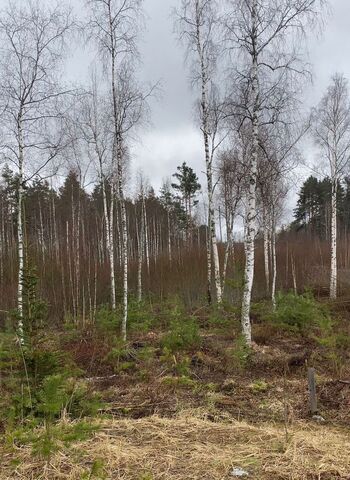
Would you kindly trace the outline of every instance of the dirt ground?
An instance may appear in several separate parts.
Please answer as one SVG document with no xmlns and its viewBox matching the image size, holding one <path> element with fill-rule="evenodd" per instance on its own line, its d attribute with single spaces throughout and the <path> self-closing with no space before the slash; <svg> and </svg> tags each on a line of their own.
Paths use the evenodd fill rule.
<svg viewBox="0 0 350 480">
<path fill-rule="evenodd" d="M 200 346 L 164 358 L 164 352 L 159 343 L 160 333 L 156 331 L 144 333 L 136 332 L 130 337 L 126 359 L 127 368 L 117 371 L 106 360 L 108 349 L 105 342 L 87 336 L 67 342 L 66 346 L 93 389 L 101 394 L 103 401 L 101 417 L 92 421 L 100 426 L 91 439 L 62 450 L 46 463 L 32 456 L 29 447 L 17 446 L 14 453 L 2 452 L 0 480 L 34 479 L 71 480 L 85 479 L 162 480 L 223 480 L 234 478 L 235 469 L 242 469 L 249 478 L 259 480 L 350 480 L 350 370 L 349 353 L 345 350 L 338 356 L 330 357 L 327 351 L 310 337 L 271 330 L 256 319 L 254 327 L 254 344 L 248 363 L 232 365 L 231 349 L 236 336 L 226 329 L 208 330 L 203 314 Z M 308 367 L 316 368 L 318 412 L 323 419 L 322 424 L 310 414 L 307 374 Z M 335 314 L 343 317 L 346 336 L 349 328 L 347 321 L 349 305 L 336 305 Z M 147 347 L 152 348 L 152 355 L 145 359 L 138 354 Z"/>
</svg>

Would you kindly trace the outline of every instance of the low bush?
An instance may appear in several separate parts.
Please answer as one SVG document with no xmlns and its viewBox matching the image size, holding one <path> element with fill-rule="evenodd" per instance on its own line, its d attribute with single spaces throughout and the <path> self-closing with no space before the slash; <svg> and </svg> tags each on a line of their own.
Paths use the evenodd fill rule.
<svg viewBox="0 0 350 480">
<path fill-rule="evenodd" d="M 251 357 L 252 353 L 251 349 L 247 343 L 245 336 L 240 334 L 234 342 L 233 347 L 229 348 L 226 353 L 228 364 L 228 366 L 236 370 L 240 371 L 244 370 L 248 367 Z"/>
<path fill-rule="evenodd" d="M 307 333 L 310 328 L 328 329 L 331 324 L 331 319 L 328 311 L 326 307 L 315 300 L 309 292 L 302 295 L 296 295 L 293 293 L 278 293 L 276 300 L 276 309 L 269 314 L 267 314 L 267 319 L 278 325 L 279 327 L 302 333 Z"/>
<path fill-rule="evenodd" d="M 103 336 L 110 337 L 111 335 L 114 337 L 119 333 L 120 327 L 120 319 L 117 313 L 111 309 L 108 305 L 103 305 L 99 307 L 96 313 L 95 325 L 98 333 Z"/>
<path fill-rule="evenodd" d="M 162 347 L 172 353 L 183 351 L 193 348 L 199 345 L 200 341 L 199 328 L 197 323 L 194 318 L 190 317 L 182 320 L 178 319 L 171 321 L 170 328 L 169 332 L 164 335 L 161 341 Z"/>
</svg>

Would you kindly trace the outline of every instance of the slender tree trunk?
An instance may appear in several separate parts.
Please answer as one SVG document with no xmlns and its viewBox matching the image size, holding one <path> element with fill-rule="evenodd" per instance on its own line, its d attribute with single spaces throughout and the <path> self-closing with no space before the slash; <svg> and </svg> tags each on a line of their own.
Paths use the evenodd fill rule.
<svg viewBox="0 0 350 480">
<path fill-rule="evenodd" d="M 330 281 L 330 298 L 334 300 L 337 296 L 337 180 L 333 178 L 332 185 L 331 212 L 331 258 Z"/>
<path fill-rule="evenodd" d="M 229 258 L 232 245 L 232 242 L 233 218 L 229 221 L 227 218 L 226 223 L 226 227 L 227 235 L 225 252 L 224 259 L 222 275 L 222 291 L 224 291 L 225 282 L 226 282 L 228 263 Z"/>
<path fill-rule="evenodd" d="M 171 234 L 170 217 L 169 210 L 167 210 L 167 220 L 168 238 L 168 252 L 170 266 L 172 263 L 172 249 Z"/>
<path fill-rule="evenodd" d="M 218 304 L 222 303 L 222 291 L 220 273 L 219 256 L 218 251 L 216 231 L 215 216 L 213 201 L 213 184 L 212 161 L 210 153 L 208 129 L 208 114 L 206 86 L 206 81 L 204 76 L 202 88 L 202 100 L 203 122 L 203 132 L 205 152 L 208 199 L 208 223 L 210 240 L 212 257 L 207 256 L 208 268 L 208 272 L 212 270 L 211 261 L 213 261 L 216 296 Z"/>
<path fill-rule="evenodd" d="M 255 51 L 255 38 L 253 40 L 252 76 L 251 96 L 253 104 L 252 131 L 252 155 L 250 164 L 249 181 L 249 187 L 247 203 L 246 236 L 246 261 L 244 279 L 244 285 L 241 316 L 242 330 L 248 345 L 251 344 L 252 338 L 250 314 L 252 290 L 254 277 L 255 255 L 256 217 L 256 192 L 257 172 L 259 141 L 259 123 L 258 112 L 259 94 L 258 71 L 258 60 Z M 252 10 L 252 14 L 253 31 L 256 31 L 256 0 L 253 0 Z"/>
<path fill-rule="evenodd" d="M 146 261 L 148 276 L 150 273 L 150 255 L 149 236 L 149 232 L 147 219 L 147 215 L 145 201 L 144 197 L 142 197 L 142 211 L 144 230 L 145 249 L 146 255 Z"/>
<path fill-rule="evenodd" d="M 210 152 L 209 127 L 209 117 L 207 87 L 209 81 L 205 64 L 202 39 L 200 20 L 197 20 L 197 48 L 200 60 L 201 72 L 201 100 L 202 122 L 202 130 L 204 143 L 206 170 L 208 198 L 208 225 L 210 240 L 210 244 L 212 256 L 207 254 L 208 281 L 211 280 L 211 273 L 212 267 L 211 263 L 213 260 L 215 286 L 216 290 L 216 296 L 218 304 L 222 304 L 222 291 L 219 258 L 216 233 L 215 216 L 213 201 L 213 181 L 212 164 L 213 156 Z M 199 5 L 197 1 L 196 5 L 197 13 L 197 18 L 200 18 Z M 209 300 L 209 292 L 208 297 Z"/>
<path fill-rule="evenodd" d="M 274 208 L 272 206 L 272 218 L 271 222 L 272 226 L 271 237 L 272 262 L 272 275 L 271 292 L 271 296 L 273 308 L 275 311 L 276 307 L 276 289 L 277 269 L 276 246 L 276 224 Z"/>
<path fill-rule="evenodd" d="M 18 250 L 18 280 L 17 303 L 19 317 L 18 324 L 18 335 L 21 343 L 24 343 L 23 307 L 23 294 L 24 272 L 24 248 L 23 225 L 23 193 L 24 171 L 23 172 L 24 164 L 23 139 L 21 120 L 19 120 L 19 126 L 18 130 L 19 138 L 19 166 L 18 187 L 17 220 Z"/>
<path fill-rule="evenodd" d="M 140 225 L 140 229 L 138 228 L 137 217 L 136 215 L 136 230 L 137 234 L 138 252 L 138 261 L 137 282 L 137 299 L 140 304 L 142 300 L 142 263 L 143 257 L 142 253 L 144 237 L 143 232 L 143 218 L 141 214 Z"/>
<path fill-rule="evenodd" d="M 106 229 L 106 239 L 107 251 L 109 256 L 110 272 L 110 280 L 111 302 L 112 310 L 115 311 L 116 309 L 116 296 L 115 273 L 115 262 L 114 235 L 113 236 L 114 230 L 114 182 L 112 182 L 111 190 L 110 207 L 110 211 L 108 216 L 108 209 L 106 189 L 105 181 L 104 176 L 102 170 L 102 164 L 100 164 L 100 171 L 102 187 L 103 203 L 104 214 Z"/>
<path fill-rule="evenodd" d="M 114 170 L 117 174 L 118 194 L 118 199 L 120 203 L 121 215 L 121 255 L 123 278 L 123 306 L 122 329 L 122 337 L 125 342 L 127 334 L 128 300 L 128 243 L 127 220 L 126 208 L 123 187 L 123 135 L 121 129 L 118 108 L 118 102 L 116 86 L 116 46 L 111 6 L 108 2 L 109 33 L 111 41 L 110 49 L 111 69 L 111 89 L 113 104 L 113 115 L 116 156 L 114 166 Z"/>
<path fill-rule="evenodd" d="M 294 293 L 296 296 L 298 292 L 297 290 L 297 286 L 296 271 L 295 260 L 293 254 L 291 256 L 291 265 L 292 273 L 293 287 Z"/>
<path fill-rule="evenodd" d="M 122 161 L 123 161 L 122 154 L 122 140 L 118 134 L 117 141 L 117 157 L 118 179 L 118 198 L 120 203 L 121 219 L 121 249 L 123 288 L 123 306 L 122 329 L 122 337 L 124 341 L 126 341 L 127 335 L 128 301 L 128 237 L 127 218 L 126 207 L 123 188 Z"/>
<path fill-rule="evenodd" d="M 266 211 L 266 207 L 264 207 L 264 261 L 264 267 L 265 275 L 266 291 L 268 295 L 270 291 L 270 278 L 269 257 L 269 249 L 270 239 L 268 223 L 267 215 Z"/>
<path fill-rule="evenodd" d="M 206 230 L 206 243 L 207 263 L 207 300 L 209 305 L 211 305 L 212 301 L 211 285 L 212 283 L 212 272 L 211 251 L 211 238 L 209 228 L 209 226 Z"/>
</svg>

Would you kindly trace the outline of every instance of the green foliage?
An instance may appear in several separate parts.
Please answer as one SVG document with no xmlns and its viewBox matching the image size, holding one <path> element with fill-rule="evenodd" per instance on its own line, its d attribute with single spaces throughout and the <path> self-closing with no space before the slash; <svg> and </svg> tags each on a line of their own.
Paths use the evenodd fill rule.
<svg viewBox="0 0 350 480">
<path fill-rule="evenodd" d="M 194 318 L 191 317 L 183 320 L 177 319 L 173 320 L 170 325 L 170 329 L 168 333 L 164 335 L 161 341 L 161 344 L 163 348 L 172 353 L 188 350 L 195 347 L 199 345 L 200 341 L 199 328 L 197 323 Z"/>
<path fill-rule="evenodd" d="M 329 216 L 329 207 L 331 200 L 332 183 L 330 178 L 326 177 L 320 180 L 311 175 L 304 183 L 300 190 L 296 208 L 294 212 L 295 221 L 293 222 L 292 227 L 298 230 L 302 229 L 306 229 L 324 238 L 327 236 L 325 217 Z M 337 189 L 337 218 L 340 225 L 349 225 L 349 178 L 345 178 L 343 182 L 338 182 Z"/>
<path fill-rule="evenodd" d="M 61 351 L 56 335 L 45 328 L 47 308 L 41 300 L 36 297 L 37 279 L 34 269 L 27 269 L 24 281 L 24 302 L 23 315 L 24 335 L 20 342 L 15 332 L 0 336 L 0 362 L 2 386 L 2 394 L 0 400 L 0 419 L 6 430 L 7 439 L 12 439 L 12 443 L 31 443 L 33 452 L 45 458 L 50 458 L 51 454 L 63 445 L 85 438 L 91 427 L 81 422 L 72 424 L 60 422 L 61 418 L 74 419 L 96 414 L 100 404 L 98 396 L 92 391 L 86 383 L 75 378 L 80 372 L 66 354 Z"/>
<path fill-rule="evenodd" d="M 328 328 L 331 324 L 331 320 L 327 308 L 316 301 L 310 293 L 306 293 L 302 295 L 296 295 L 293 293 L 285 293 L 287 294 L 278 293 L 276 300 L 276 309 L 267 316 L 268 319 L 282 328 L 306 334 L 311 327 Z"/>
<path fill-rule="evenodd" d="M 104 463 L 102 459 L 96 459 L 93 463 L 90 469 L 82 475 L 81 480 L 93 480 L 91 479 L 103 480 L 107 478 L 105 473 L 104 470 Z"/>
<path fill-rule="evenodd" d="M 234 272 L 232 277 L 226 279 L 226 284 L 231 288 L 234 290 L 242 291 L 242 290 L 244 286 L 244 264 L 240 261 L 235 261 L 234 264 L 233 268 L 233 272 Z"/>
<path fill-rule="evenodd" d="M 137 351 L 137 358 L 139 362 L 146 366 L 150 366 L 155 358 L 156 348 L 149 346 L 144 346 L 144 347 Z"/>
<path fill-rule="evenodd" d="M 108 305 L 103 305 L 98 308 L 96 315 L 96 329 L 99 334 L 108 338 L 112 335 L 112 336 L 116 336 L 119 331 L 120 324 L 120 320 L 118 317 L 117 313 L 112 310 Z"/>
<path fill-rule="evenodd" d="M 151 330 L 155 323 L 156 318 L 149 303 L 145 301 L 139 302 L 132 298 L 129 303 L 128 316 L 128 320 L 129 330 L 134 331 L 146 333 Z"/>
<path fill-rule="evenodd" d="M 227 351 L 229 364 L 232 367 L 240 371 L 246 369 L 249 364 L 251 357 L 252 352 L 249 346 L 246 341 L 245 335 L 241 335 L 234 341 L 234 346 Z"/>
<path fill-rule="evenodd" d="M 345 365 L 350 345 L 350 337 L 337 329 L 337 323 L 335 319 L 330 319 L 327 321 L 320 323 L 317 333 L 313 337 L 321 348 L 321 356 L 330 363 L 333 369 L 340 375 Z"/>
<path fill-rule="evenodd" d="M 37 397 L 38 403 L 37 408 L 37 412 L 43 415 L 45 419 L 51 421 L 55 418 L 59 417 L 64 407 L 68 402 L 68 394 L 65 381 L 63 375 L 51 375 L 44 378 L 41 388 L 38 393 Z"/>
<path fill-rule="evenodd" d="M 47 422 L 43 428 L 31 428 L 27 426 L 23 426 L 14 430 L 7 434 L 7 442 L 18 446 L 25 445 L 31 445 L 33 454 L 47 460 L 56 452 L 68 447 L 73 443 L 79 441 L 83 441 L 90 437 L 92 433 L 96 432 L 97 425 L 81 421 L 74 423 L 68 423 L 60 422 L 53 424 Z"/>
<path fill-rule="evenodd" d="M 134 349 L 127 343 L 126 343 L 121 340 L 116 340 L 114 347 L 111 349 L 106 358 L 106 360 L 109 364 L 113 366 L 114 370 L 117 372 L 125 371 L 134 367 L 136 358 L 136 353 Z"/>
<path fill-rule="evenodd" d="M 194 380 L 185 375 L 178 377 L 168 376 L 163 378 L 162 380 L 162 384 L 175 389 L 177 388 L 184 389 L 189 389 L 194 390 L 197 386 L 197 382 Z"/>
<path fill-rule="evenodd" d="M 269 384 L 265 381 L 260 379 L 259 380 L 255 380 L 250 386 L 250 387 L 254 393 L 262 393 L 266 392 L 269 388 Z"/>
<path fill-rule="evenodd" d="M 190 202 L 196 197 L 197 193 L 201 188 L 201 186 L 198 181 L 198 177 L 192 168 L 187 165 L 184 161 L 182 165 L 177 167 L 177 172 L 173 175 L 179 183 L 172 183 L 171 186 L 177 191 L 181 193 L 182 197 L 186 202 Z M 193 201 L 194 206 L 199 202 Z"/>
<path fill-rule="evenodd" d="M 229 328 L 232 324 L 232 316 L 227 314 L 223 308 L 212 308 L 210 311 L 208 319 L 208 323 L 209 327 L 220 330 Z"/>
</svg>

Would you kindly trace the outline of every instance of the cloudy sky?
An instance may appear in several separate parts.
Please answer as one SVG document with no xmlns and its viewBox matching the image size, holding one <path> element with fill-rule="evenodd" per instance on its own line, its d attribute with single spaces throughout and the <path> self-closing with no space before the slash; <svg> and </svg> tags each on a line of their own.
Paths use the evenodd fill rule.
<svg viewBox="0 0 350 480">
<path fill-rule="evenodd" d="M 165 177 L 169 176 L 176 170 L 176 166 L 185 161 L 195 168 L 199 174 L 204 169 L 201 139 L 193 123 L 193 109 L 194 95 L 189 86 L 188 75 L 183 59 L 183 52 L 173 32 L 172 9 L 180 4 L 180 0 L 143 0 L 146 14 L 146 28 L 140 47 L 142 56 L 141 75 L 143 79 L 153 82 L 162 80 L 162 100 L 152 102 L 152 123 L 140 137 L 140 141 L 133 146 L 133 172 L 141 168 L 149 178 L 151 184 L 158 188 Z M 314 68 L 314 80 L 312 85 L 305 90 L 305 104 L 311 106 L 316 104 L 320 98 L 334 72 L 342 72 L 350 79 L 350 55 L 348 50 L 350 43 L 350 0 L 331 0 L 332 12 L 326 23 L 322 36 L 315 37 L 310 31 L 309 49 L 311 62 Z M 86 50 L 81 59 L 75 57 L 71 63 L 72 74 L 78 78 L 87 72 L 89 60 L 88 52 Z M 315 160 L 316 152 L 307 149 L 308 162 L 312 164 Z M 81 12 L 82 0 L 71 0 L 77 11 Z M 309 172 L 303 170 L 298 176 L 299 181 Z"/>
</svg>

